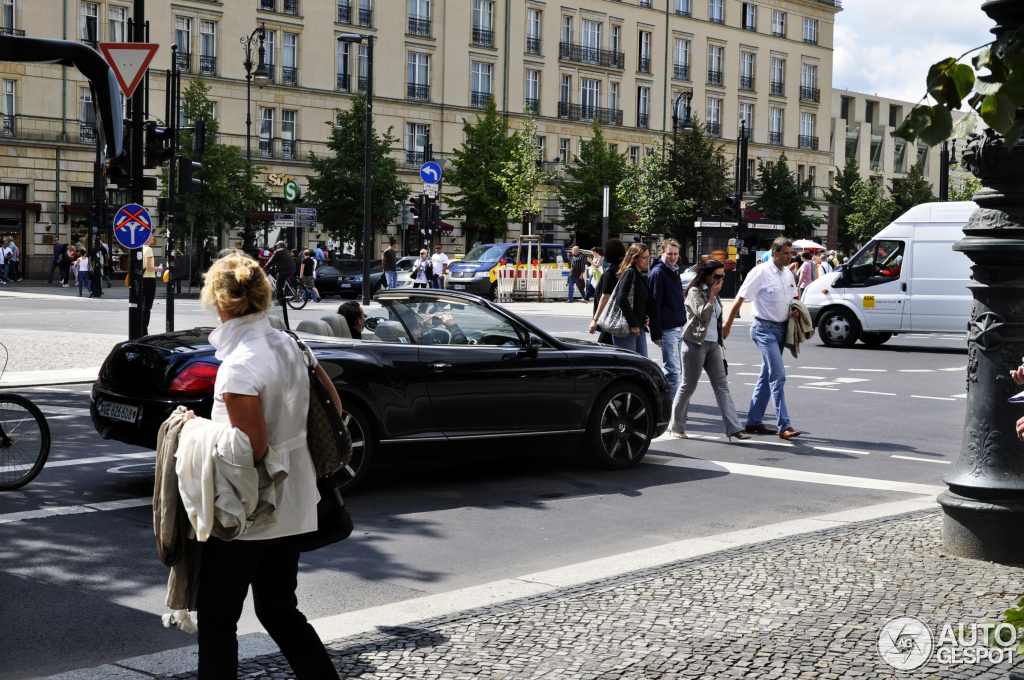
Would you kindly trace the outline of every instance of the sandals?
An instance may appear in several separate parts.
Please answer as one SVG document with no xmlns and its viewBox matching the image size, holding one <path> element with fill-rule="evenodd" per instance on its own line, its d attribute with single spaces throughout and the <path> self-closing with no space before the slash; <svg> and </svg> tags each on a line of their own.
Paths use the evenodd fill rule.
<svg viewBox="0 0 1024 680">
<path fill-rule="evenodd" d="M 791 427 L 779 432 L 779 437 L 785 440 L 791 439 L 796 437 L 802 434 L 801 432 Z"/>
<path fill-rule="evenodd" d="M 670 431 L 669 434 L 672 437 L 678 439 L 688 439 L 688 437 L 685 433 L 681 433 L 673 432 Z"/>
<path fill-rule="evenodd" d="M 778 430 L 773 429 L 761 423 L 754 425 L 745 425 L 745 432 L 751 434 L 756 434 L 771 435 L 778 434 Z"/>
</svg>

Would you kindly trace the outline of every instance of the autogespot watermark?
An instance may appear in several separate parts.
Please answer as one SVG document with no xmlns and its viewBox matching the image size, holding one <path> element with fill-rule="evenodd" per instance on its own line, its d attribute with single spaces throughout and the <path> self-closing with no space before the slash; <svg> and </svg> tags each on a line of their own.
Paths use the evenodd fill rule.
<svg viewBox="0 0 1024 680">
<path fill-rule="evenodd" d="M 958 665 L 1014 663 L 1018 636 L 1017 628 L 1011 624 L 994 622 L 942 624 L 936 637 L 926 623 L 914 617 L 902 617 L 887 621 L 880 630 L 878 638 L 878 649 L 881 659 L 892 668 L 901 671 L 910 671 L 918 668 L 931 660 L 945 666 Z"/>
</svg>

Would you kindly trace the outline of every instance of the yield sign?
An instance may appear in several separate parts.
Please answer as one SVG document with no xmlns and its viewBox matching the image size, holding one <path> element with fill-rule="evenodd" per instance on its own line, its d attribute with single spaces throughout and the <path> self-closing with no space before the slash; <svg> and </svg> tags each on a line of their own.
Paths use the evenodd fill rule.
<svg viewBox="0 0 1024 680">
<path fill-rule="evenodd" d="M 125 97 L 129 99 L 145 73 L 147 68 L 159 47 L 159 44 L 137 43 L 100 43 L 99 47 L 113 71 Z"/>
</svg>

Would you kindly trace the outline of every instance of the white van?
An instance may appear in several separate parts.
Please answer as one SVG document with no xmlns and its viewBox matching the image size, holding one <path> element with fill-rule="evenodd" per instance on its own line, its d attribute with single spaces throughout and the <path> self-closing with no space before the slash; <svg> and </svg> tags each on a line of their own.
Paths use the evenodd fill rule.
<svg viewBox="0 0 1024 680">
<path fill-rule="evenodd" d="M 831 347 L 850 347 L 859 339 L 869 345 L 879 345 L 901 332 L 966 332 L 974 299 L 966 287 L 972 276 L 970 259 L 964 254 L 953 250 L 953 243 L 965 237 L 962 230 L 978 205 L 967 202 L 924 203 L 911 209 L 880 232 L 836 272 L 820 277 L 808 287 L 803 298 L 824 344 Z"/>
</svg>

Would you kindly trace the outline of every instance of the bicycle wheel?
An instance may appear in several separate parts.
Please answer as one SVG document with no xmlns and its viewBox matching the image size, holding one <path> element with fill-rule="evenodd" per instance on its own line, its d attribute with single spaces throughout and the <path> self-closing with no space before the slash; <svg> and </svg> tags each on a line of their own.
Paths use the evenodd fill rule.
<svg viewBox="0 0 1024 680">
<path fill-rule="evenodd" d="M 285 294 L 287 303 L 292 309 L 301 310 L 307 303 L 306 296 L 303 295 L 304 288 L 300 283 L 293 287 L 291 284 L 286 285 Z"/>
<path fill-rule="evenodd" d="M 42 469 L 47 459 L 50 446 L 50 434 L 45 418 L 40 410 L 29 400 L 16 394 L 0 394 L 0 490 L 9 490 L 16 489 L 26 484 L 36 477 Z"/>
</svg>

